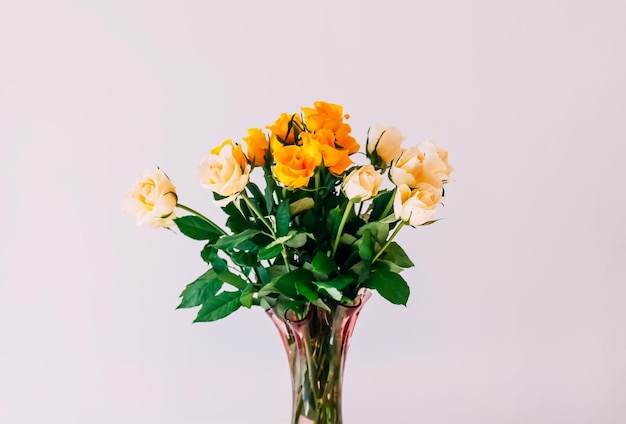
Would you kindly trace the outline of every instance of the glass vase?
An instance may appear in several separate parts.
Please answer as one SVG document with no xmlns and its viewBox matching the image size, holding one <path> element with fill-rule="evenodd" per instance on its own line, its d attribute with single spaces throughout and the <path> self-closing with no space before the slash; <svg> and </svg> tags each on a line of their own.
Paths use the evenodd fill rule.
<svg viewBox="0 0 626 424">
<path fill-rule="evenodd" d="M 304 319 L 291 319 L 289 312 L 283 317 L 273 310 L 267 312 L 278 329 L 287 353 L 291 372 L 293 396 L 291 424 L 342 424 L 342 381 L 346 355 L 358 315 L 372 293 L 366 291 L 360 295 L 356 306 L 329 305 L 330 311 L 312 305 Z"/>
</svg>

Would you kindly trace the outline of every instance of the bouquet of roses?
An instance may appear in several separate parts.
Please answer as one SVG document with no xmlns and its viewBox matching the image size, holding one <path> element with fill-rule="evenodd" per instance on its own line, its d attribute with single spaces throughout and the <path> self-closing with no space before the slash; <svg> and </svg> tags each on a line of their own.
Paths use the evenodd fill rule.
<svg viewBox="0 0 626 424">
<path fill-rule="evenodd" d="M 200 255 L 207 265 L 207 271 L 185 287 L 179 308 L 200 307 L 196 322 L 214 321 L 225 317 L 242 307 L 260 306 L 283 314 L 289 310 L 298 317 L 304 316 L 311 305 L 327 310 L 331 304 L 353 305 L 364 290 L 373 289 L 393 304 L 406 304 L 410 287 L 400 274 L 403 269 L 413 266 L 413 262 L 394 238 L 403 227 L 428 225 L 434 222 L 433 216 L 444 195 L 444 184 L 451 181 L 452 168 L 448 163 L 447 152 L 429 140 L 408 149 L 401 146 L 404 138 L 397 128 L 378 126 L 374 134 L 368 134 L 365 151 L 361 154 L 359 144 L 352 135 L 341 106 L 317 101 L 313 108 L 303 107 L 300 114 L 282 114 L 270 127 L 250 129 L 240 143 L 227 140 L 215 148 L 201 161 L 198 170 L 201 185 L 212 191 L 215 202 L 227 216 L 226 228 L 222 228 L 204 215 L 180 203 L 173 184 L 163 171 L 144 172 L 125 200 L 125 211 L 137 216 L 138 223 L 147 223 L 153 227 L 177 228 L 183 234 L 204 244 Z M 181 217 L 177 209 L 187 212 Z"/>
</svg>

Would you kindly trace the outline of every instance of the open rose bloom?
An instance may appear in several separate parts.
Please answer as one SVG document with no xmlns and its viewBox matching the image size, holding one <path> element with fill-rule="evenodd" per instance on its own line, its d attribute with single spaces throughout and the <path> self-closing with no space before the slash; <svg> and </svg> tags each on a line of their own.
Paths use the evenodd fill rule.
<svg viewBox="0 0 626 424">
<path fill-rule="evenodd" d="M 324 308 L 334 304 L 353 306 L 364 290 L 376 291 L 392 303 L 407 304 L 410 288 L 399 274 L 400 270 L 413 265 L 405 251 L 393 240 L 402 227 L 426 225 L 435 221 L 444 196 L 444 184 L 454 181 L 447 151 L 430 140 L 407 145 L 405 136 L 396 127 L 379 125 L 368 134 L 363 149 L 355 137 L 342 106 L 320 101 L 292 113 L 280 113 L 274 122 L 248 129 L 239 140 L 231 139 L 207 148 L 208 154 L 200 161 L 197 171 L 200 184 L 210 192 L 206 206 L 212 201 L 228 216 L 223 229 L 197 210 L 178 202 L 173 184 L 162 171 L 144 173 L 125 201 L 125 210 L 152 227 L 177 227 L 182 234 L 206 242 L 201 254 L 209 270 L 183 292 L 181 307 L 201 307 L 196 321 L 212 321 L 223 318 L 241 307 L 261 306 L 266 309 L 289 310 L 299 316 L 313 305 Z M 176 207 L 184 212 L 183 216 L 175 215 Z"/>
<path fill-rule="evenodd" d="M 177 197 L 175 189 L 172 183 L 166 175 L 160 169 L 155 172 L 144 171 L 140 176 L 136 184 L 131 191 L 127 193 L 124 203 L 123 208 L 126 213 L 136 216 L 138 225 L 145 223 L 154 228 L 174 226 L 174 219 L 176 216 L 174 210 L 177 203 Z"/>
</svg>

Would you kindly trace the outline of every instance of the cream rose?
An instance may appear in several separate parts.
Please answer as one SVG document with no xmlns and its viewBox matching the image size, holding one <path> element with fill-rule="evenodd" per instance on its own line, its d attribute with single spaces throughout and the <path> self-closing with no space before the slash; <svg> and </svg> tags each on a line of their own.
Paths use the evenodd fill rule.
<svg viewBox="0 0 626 424">
<path fill-rule="evenodd" d="M 368 164 L 351 172 L 344 180 L 342 185 L 344 192 L 349 199 L 359 202 L 364 201 L 376 196 L 383 180 L 383 176 L 375 170 L 374 165 Z"/>
<path fill-rule="evenodd" d="M 241 146 L 234 146 L 231 140 L 226 140 L 222 145 L 212 150 L 210 154 L 203 159 L 198 167 L 198 175 L 202 186 L 226 198 L 216 202 L 220 205 L 224 205 L 235 199 L 244 189 L 249 180 L 249 165 L 243 152 Z"/>
<path fill-rule="evenodd" d="M 412 190 L 405 184 L 398 186 L 394 200 L 394 213 L 396 218 L 405 222 L 412 226 L 419 226 L 432 219 L 436 207 L 441 201 L 442 196 L 439 190 L 431 185 L 422 183 Z"/>
<path fill-rule="evenodd" d="M 423 155 L 423 181 L 438 187 L 441 187 L 443 183 L 452 182 L 455 180 L 449 175 L 455 170 L 448 164 L 448 152 L 445 150 L 439 147 L 429 140 L 423 142 L 418 146 Z"/>
<path fill-rule="evenodd" d="M 405 184 L 410 188 L 415 188 L 421 179 L 423 172 L 423 162 L 424 156 L 418 147 L 412 147 L 403 152 L 397 160 L 393 162 L 390 171 L 392 181 L 398 186 Z"/>
<path fill-rule="evenodd" d="M 398 129 L 394 127 L 377 125 L 375 134 L 369 138 L 367 145 L 367 151 L 370 153 L 376 152 L 388 167 L 395 159 L 399 157 L 402 152 L 401 144 L 405 138 Z"/>
<path fill-rule="evenodd" d="M 127 193 L 124 201 L 123 210 L 127 213 L 137 217 L 137 226 L 145 222 L 153 228 L 166 227 L 170 227 L 175 225 L 173 219 L 176 217 L 174 212 L 177 202 L 177 196 L 174 187 L 172 183 L 162 170 L 157 170 L 156 172 L 146 171 L 142 173 L 133 189 Z"/>
</svg>

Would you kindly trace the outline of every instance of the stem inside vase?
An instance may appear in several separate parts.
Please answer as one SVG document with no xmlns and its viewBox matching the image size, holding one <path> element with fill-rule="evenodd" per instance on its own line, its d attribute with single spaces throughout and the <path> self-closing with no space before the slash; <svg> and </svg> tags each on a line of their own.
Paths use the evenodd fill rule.
<svg viewBox="0 0 626 424">
<path fill-rule="evenodd" d="M 357 318 L 362 308 L 372 294 L 367 291 L 362 294 L 357 305 L 349 307 L 336 304 L 330 304 L 330 311 L 311 305 L 307 315 L 302 320 L 291 320 L 278 314 L 272 309 L 268 313 L 278 329 L 284 344 L 288 356 L 292 381 L 293 399 L 292 424 L 342 424 L 341 398 L 343 373 L 346 355 Z"/>
</svg>

